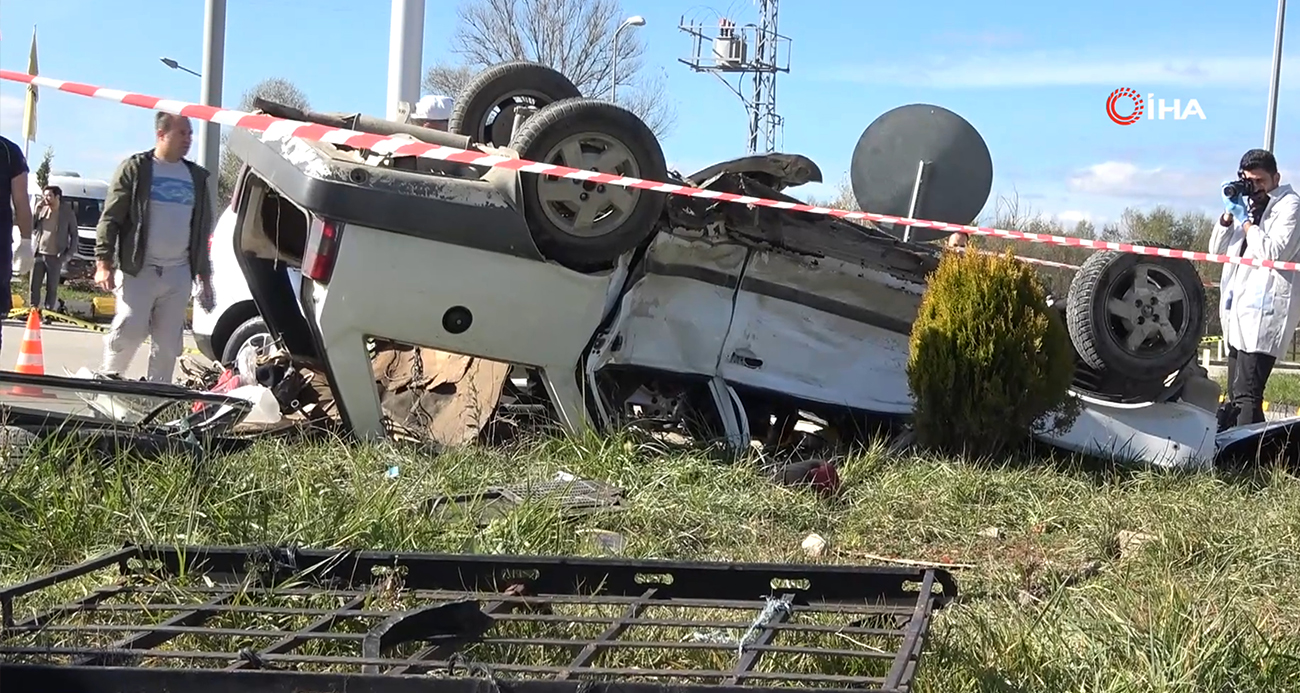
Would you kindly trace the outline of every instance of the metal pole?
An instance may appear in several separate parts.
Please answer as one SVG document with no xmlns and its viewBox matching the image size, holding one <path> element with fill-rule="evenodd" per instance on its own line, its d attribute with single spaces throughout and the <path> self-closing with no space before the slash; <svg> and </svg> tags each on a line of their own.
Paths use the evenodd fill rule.
<svg viewBox="0 0 1300 693">
<path fill-rule="evenodd" d="M 399 103 L 404 102 L 414 105 L 419 99 L 421 76 L 422 50 L 425 8 L 425 0 L 392 0 L 391 13 L 387 105 L 387 118 L 394 121 L 399 115 Z"/>
<path fill-rule="evenodd" d="M 927 161 L 919 160 L 913 189 L 909 205 L 908 217 L 915 220 L 919 211 L 923 192 L 923 186 L 928 165 Z M 904 227 L 903 236 L 903 242 L 909 242 L 912 234 L 912 226 L 908 225 Z"/>
<path fill-rule="evenodd" d="M 206 0 L 203 51 L 203 65 L 201 71 L 201 104 L 210 106 L 221 107 L 222 94 L 226 13 L 226 0 Z M 220 125 L 206 121 L 199 121 L 200 149 L 198 163 L 209 171 L 209 192 L 213 205 L 218 201 L 218 173 L 220 165 Z"/>
<path fill-rule="evenodd" d="M 625 29 L 631 26 L 644 26 L 646 22 L 642 16 L 638 15 L 635 15 L 625 18 L 616 29 L 612 37 L 613 51 L 611 59 L 611 102 L 616 103 L 617 73 L 618 47 L 619 34 Z"/>
<path fill-rule="evenodd" d="M 611 102 L 617 103 L 616 95 L 617 79 L 618 43 L 619 34 L 626 25 L 624 24 L 617 28 L 613 37 L 613 53 L 611 59 Z"/>
<path fill-rule="evenodd" d="M 1268 104 L 1268 114 L 1266 124 L 1265 143 L 1264 148 L 1269 151 L 1273 150 L 1275 139 L 1275 131 L 1281 67 L 1285 9 L 1286 0 L 1278 0 L 1278 7 L 1273 54 L 1271 83 Z"/>
</svg>

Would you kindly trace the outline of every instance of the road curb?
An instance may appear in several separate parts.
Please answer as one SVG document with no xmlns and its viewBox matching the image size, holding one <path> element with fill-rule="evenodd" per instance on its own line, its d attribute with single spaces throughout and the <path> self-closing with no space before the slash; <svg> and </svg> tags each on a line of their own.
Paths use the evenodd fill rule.
<svg viewBox="0 0 1300 693">
<path fill-rule="evenodd" d="M 114 297 L 97 297 L 89 301 L 83 300 L 64 301 L 65 312 L 42 310 L 43 315 L 51 318 L 58 322 L 101 334 L 108 332 L 108 326 L 96 321 L 97 318 L 112 317 L 115 301 Z M 13 319 L 24 319 L 30 310 L 20 296 L 11 293 L 13 303 L 8 318 Z M 192 332 L 192 307 L 187 310 L 187 321 L 186 330 Z M 190 355 L 203 355 L 197 349 L 185 347 L 182 353 Z M 96 302 L 105 298 L 109 301 L 106 305 L 109 312 L 105 314 L 103 306 L 97 307 Z"/>
</svg>

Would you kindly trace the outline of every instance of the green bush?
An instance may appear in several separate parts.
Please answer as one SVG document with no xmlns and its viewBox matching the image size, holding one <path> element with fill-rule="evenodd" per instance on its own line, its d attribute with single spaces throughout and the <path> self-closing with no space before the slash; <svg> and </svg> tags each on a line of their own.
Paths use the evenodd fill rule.
<svg viewBox="0 0 1300 693">
<path fill-rule="evenodd" d="M 914 425 L 919 444 L 947 453 L 980 457 L 996 455 L 1022 442 L 1033 433 L 1051 430 L 1067 430 L 1079 413 L 1076 399 L 1067 395 L 1074 371 L 1074 355 L 1065 324 L 1046 303 L 1045 291 L 1032 266 L 1016 261 L 1011 253 L 997 255 L 971 252 L 946 252 L 930 279 L 911 333 L 908 379 L 915 400 Z"/>
</svg>

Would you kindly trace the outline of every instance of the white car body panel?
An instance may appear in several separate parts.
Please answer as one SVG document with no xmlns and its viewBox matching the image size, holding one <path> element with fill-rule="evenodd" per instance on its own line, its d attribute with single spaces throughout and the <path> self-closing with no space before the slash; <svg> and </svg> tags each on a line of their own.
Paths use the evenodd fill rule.
<svg viewBox="0 0 1300 693">
<path fill-rule="evenodd" d="M 340 259 L 327 286 L 309 279 L 302 284 L 301 295 L 318 327 L 332 375 L 331 383 L 347 406 L 350 427 L 361 438 L 379 438 L 386 435 L 365 339 L 372 336 L 491 360 L 538 367 L 565 425 L 575 431 L 588 425 L 583 396 L 576 378 L 586 350 L 602 318 L 609 294 L 622 282 L 623 271 L 587 276 L 550 263 L 541 263 L 354 225 L 344 227 L 338 249 Z M 461 334 L 450 334 L 428 316 L 462 305 L 473 313 L 472 327 Z"/>
<path fill-rule="evenodd" d="M 1177 469 L 1205 469 L 1212 465 L 1217 450 L 1215 414 L 1195 405 L 1180 401 L 1152 403 L 1140 405 L 1117 405 L 1081 396 L 1084 406 L 1072 428 L 1063 433 L 1037 435 L 1037 439 L 1070 451 L 1116 460 L 1139 460 L 1158 467 Z"/>
<path fill-rule="evenodd" d="M 640 278 L 623 298 L 610 333 L 591 359 L 596 370 L 611 365 L 630 365 L 684 374 L 715 375 L 718 371 L 718 364 L 732 312 L 734 289 L 674 274 L 672 269 L 683 265 L 738 277 L 747 253 L 745 248 L 733 245 L 719 245 L 661 233 L 655 238 L 647 254 L 647 263 L 652 272 Z"/>
<path fill-rule="evenodd" d="M 906 376 L 908 336 L 829 314 L 816 312 L 803 305 L 763 295 L 742 292 L 737 298 L 736 319 L 724 350 L 721 374 L 728 381 L 808 400 L 890 414 L 911 413 L 913 403 Z"/>
<path fill-rule="evenodd" d="M 1281 419 L 1234 427 L 1217 434 L 1216 439 L 1217 446 L 1221 449 L 1249 438 L 1290 428 L 1300 423 L 1300 415 Z"/>
<path fill-rule="evenodd" d="M 193 308 L 192 330 L 195 335 L 211 336 L 220 316 L 234 304 L 244 301 L 252 301 L 242 269 L 237 265 L 232 242 L 237 216 L 228 206 L 219 216 L 212 231 L 210 258 L 212 269 L 215 305 L 212 311 L 205 310 L 196 302 Z"/>
<path fill-rule="evenodd" d="M 920 293 L 911 294 L 911 286 L 884 273 L 829 257 L 815 258 L 783 252 L 753 250 L 747 263 L 722 360 L 722 376 L 729 381 L 823 403 L 891 414 L 909 413 L 914 405 L 906 379 L 908 334 L 898 331 L 910 325 L 920 301 Z M 794 291 L 813 295 L 837 308 L 837 313 L 772 295 Z M 759 281 L 769 287 L 762 293 L 745 287 Z M 901 326 L 892 330 L 879 325 L 897 323 Z M 900 300 L 901 295 L 914 297 L 914 301 Z"/>
</svg>

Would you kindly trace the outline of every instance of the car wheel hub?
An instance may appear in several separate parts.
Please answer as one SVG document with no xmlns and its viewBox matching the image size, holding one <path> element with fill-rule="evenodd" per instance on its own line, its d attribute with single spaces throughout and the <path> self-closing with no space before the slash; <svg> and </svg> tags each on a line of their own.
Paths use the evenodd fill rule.
<svg viewBox="0 0 1300 693">
<path fill-rule="evenodd" d="M 1175 345 L 1186 328 L 1184 310 L 1186 294 L 1173 275 L 1156 266 L 1141 264 L 1134 269 L 1131 282 L 1121 297 L 1111 297 L 1107 305 L 1117 342 L 1130 353 L 1139 354 L 1162 350 Z"/>
<path fill-rule="evenodd" d="M 549 221 L 573 236 L 596 238 L 616 230 L 636 207 L 640 194 L 638 189 L 575 179 L 541 176 L 539 182 L 539 199 Z M 626 146 L 609 136 L 599 133 L 580 133 L 564 139 L 547 153 L 544 161 L 577 169 L 628 177 L 640 177 L 636 160 Z"/>
</svg>

